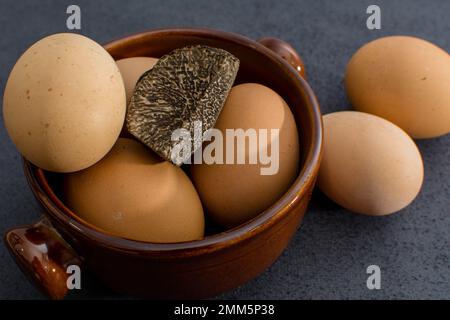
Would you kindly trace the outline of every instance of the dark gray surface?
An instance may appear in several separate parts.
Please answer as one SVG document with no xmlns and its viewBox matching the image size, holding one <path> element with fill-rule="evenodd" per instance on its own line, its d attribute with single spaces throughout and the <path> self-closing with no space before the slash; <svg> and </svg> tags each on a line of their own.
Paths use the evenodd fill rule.
<svg viewBox="0 0 450 320">
<path fill-rule="evenodd" d="M 35 41 L 48 34 L 65 31 L 66 7 L 76 2 L 82 9 L 82 33 L 102 43 L 127 34 L 153 28 L 172 26 L 204 26 L 239 33 L 255 39 L 268 35 L 279 37 L 291 43 L 301 53 L 307 67 L 309 81 L 321 104 L 323 113 L 350 108 L 345 95 L 342 83 L 346 63 L 356 49 L 369 40 L 385 35 L 406 34 L 422 37 L 450 51 L 450 18 L 450 1 L 376 1 L 382 8 L 382 31 L 370 31 L 365 28 L 366 7 L 374 1 L 247 1 L 147 1 L 143 0 L 113 1 L 11 1 L 1 0 L 0 5 L 0 23 L 2 30 L 0 41 L 0 79 L 1 97 L 10 70 L 21 53 Z M 316 299 L 445 298 L 450 299 L 450 135 L 438 139 L 418 141 L 425 163 L 425 180 L 422 191 L 414 203 L 400 213 L 387 217 L 373 218 L 351 214 L 335 205 L 316 191 L 303 225 L 285 252 L 272 267 L 258 278 L 220 297 L 234 299 Z M 0 125 L 0 233 L 13 226 L 31 222 L 39 216 L 39 211 L 23 177 L 19 156 L 8 138 L 4 127 Z M 19 271 L 1 243 L 0 248 L 0 299 L 29 299 L 42 298 Z M 71 293 L 70 298 L 90 298 L 119 297 L 103 287 L 91 275 L 85 275 L 81 292 Z M 366 267 L 372 264 L 380 265 L 382 272 L 382 289 L 370 291 L 366 286 Z"/>
</svg>

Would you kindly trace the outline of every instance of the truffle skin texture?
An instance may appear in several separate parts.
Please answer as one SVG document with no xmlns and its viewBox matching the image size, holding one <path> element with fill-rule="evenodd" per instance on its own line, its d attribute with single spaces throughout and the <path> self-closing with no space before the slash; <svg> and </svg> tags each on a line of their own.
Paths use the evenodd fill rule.
<svg viewBox="0 0 450 320">
<path fill-rule="evenodd" d="M 190 137 L 194 139 L 194 122 L 201 121 L 202 127 L 202 133 L 213 127 L 218 117 L 233 84 L 239 67 L 239 60 L 234 56 L 225 50 L 199 45 L 177 49 L 159 59 L 153 68 L 142 75 L 138 81 L 129 105 L 126 120 L 126 125 L 129 132 L 163 158 L 172 162 L 171 152 L 173 147 L 180 142 L 170 140 L 175 129 L 184 129 L 190 132 Z M 196 150 L 191 146 L 191 154 Z M 197 147 L 202 144 L 194 143 Z"/>
</svg>

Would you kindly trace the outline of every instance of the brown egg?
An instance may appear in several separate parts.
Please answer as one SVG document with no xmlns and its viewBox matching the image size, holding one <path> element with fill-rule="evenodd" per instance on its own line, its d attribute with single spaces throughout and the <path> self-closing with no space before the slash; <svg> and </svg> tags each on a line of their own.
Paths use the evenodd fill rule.
<svg viewBox="0 0 450 320">
<path fill-rule="evenodd" d="M 218 149 L 223 156 L 223 164 L 195 164 L 191 166 L 192 178 L 205 208 L 214 221 L 226 227 L 232 227 L 242 223 L 254 217 L 275 203 L 287 190 L 297 175 L 299 160 L 299 148 L 298 135 L 295 120 L 289 108 L 283 99 L 275 92 L 269 88 L 259 84 L 247 83 L 233 87 L 229 95 L 217 122 L 216 127 L 224 135 L 223 147 Z M 258 136 L 258 146 L 261 142 L 260 147 L 250 149 L 250 139 L 246 140 L 245 150 L 240 149 L 245 156 L 245 163 L 237 164 L 238 151 L 237 146 L 237 139 L 234 139 L 234 149 L 227 147 L 226 129 L 253 129 L 260 134 L 262 128 L 267 130 L 265 142 Z M 273 160 L 263 164 L 259 156 L 255 163 L 250 163 L 250 158 L 262 150 L 269 150 Z M 226 156 L 230 150 L 234 150 L 234 161 L 227 163 Z M 279 129 L 279 134 L 270 136 L 274 132 L 270 129 Z M 275 149 L 275 141 L 278 141 L 279 153 Z"/>
<path fill-rule="evenodd" d="M 24 157 L 37 166 L 49 171 L 62 172 L 71 172 L 83 169 L 94 164 L 107 154 L 117 140 L 124 121 L 126 106 L 124 85 L 118 68 L 111 56 L 101 45 L 84 36 L 71 33 L 62 33 L 46 37 L 35 43 L 19 58 L 9 76 L 4 93 L 3 112 L 5 126 L 13 142 Z"/>
<path fill-rule="evenodd" d="M 323 157 L 318 178 L 318 186 L 327 196 L 343 207 L 353 212 L 370 215 L 387 215 L 398 211 L 410 204 L 420 191 L 423 179 L 423 165 L 420 153 L 413 140 L 401 129 L 385 119 L 366 113 L 351 111 L 330 113 L 323 117 L 324 129 L 324 146 Z"/>
<path fill-rule="evenodd" d="M 136 84 L 140 77 L 147 71 L 151 69 L 158 60 L 158 59 L 150 57 L 130 57 L 132 58 L 127 58 L 116 61 L 117 66 L 118 66 L 122 76 L 124 82 L 126 93 L 126 98 L 127 104 L 129 103 L 134 90 Z"/>
<path fill-rule="evenodd" d="M 345 82 L 348 97 L 356 110 L 371 113 L 384 118 L 394 123 L 403 129 L 414 138 L 430 138 L 450 133 L 450 58 L 447 52 L 427 41 L 413 37 L 401 36 L 392 36 L 375 40 L 365 45 L 357 51 L 351 59 L 347 67 Z"/>
<path fill-rule="evenodd" d="M 184 172 L 178 167 L 168 162 L 163 161 L 142 144 L 133 140 L 120 138 L 106 157 L 92 167 L 79 172 L 64 175 L 64 192 L 65 200 L 69 208 L 84 220 L 93 225 L 110 233 L 124 238 L 152 242 L 176 242 L 193 240 L 202 238 L 204 233 L 204 218 L 201 202 L 194 187 Z"/>
</svg>

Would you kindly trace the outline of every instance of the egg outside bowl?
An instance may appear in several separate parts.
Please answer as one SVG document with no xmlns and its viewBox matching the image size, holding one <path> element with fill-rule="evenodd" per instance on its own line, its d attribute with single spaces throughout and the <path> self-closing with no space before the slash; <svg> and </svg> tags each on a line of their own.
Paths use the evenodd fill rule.
<svg viewBox="0 0 450 320">
<path fill-rule="evenodd" d="M 12 229 L 5 234 L 5 242 L 19 266 L 41 290 L 51 298 L 63 298 L 68 291 L 66 282 L 69 275 L 66 271 L 70 265 L 82 265 L 91 271 L 104 283 L 115 291 L 132 295 L 158 299 L 207 298 L 235 288 L 265 271 L 280 255 L 299 226 L 306 211 L 318 172 L 322 148 L 322 121 L 318 103 L 312 90 L 304 79 L 304 69 L 298 54 L 285 42 L 272 38 L 265 38 L 257 42 L 236 34 L 213 30 L 180 28 L 154 30 L 126 37 L 109 43 L 105 47 L 115 59 L 137 56 L 148 56 L 159 57 L 173 50 L 187 45 L 202 44 L 225 49 L 238 57 L 241 63 L 236 83 L 257 82 L 272 88 L 284 98 L 292 110 L 298 127 L 301 150 L 300 169 L 298 176 L 287 192 L 273 205 L 253 219 L 233 229 L 206 237 L 201 240 L 178 243 L 157 244 L 125 239 L 109 234 L 82 220 L 61 202 L 49 181 L 50 174 L 24 160 L 24 172 L 31 190 L 44 210 L 44 217 L 35 224 Z"/>
</svg>

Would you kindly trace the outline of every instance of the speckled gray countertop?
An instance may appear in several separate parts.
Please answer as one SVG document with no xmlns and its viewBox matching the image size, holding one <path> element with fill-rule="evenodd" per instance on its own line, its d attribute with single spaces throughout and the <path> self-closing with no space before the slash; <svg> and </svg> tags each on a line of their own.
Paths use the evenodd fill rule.
<svg viewBox="0 0 450 320">
<path fill-rule="evenodd" d="M 2 30 L 0 41 L 0 93 L 1 97 L 10 70 L 21 53 L 35 41 L 48 34 L 66 31 L 66 7 L 71 4 L 78 4 L 82 11 L 82 33 L 102 43 L 132 33 L 148 29 L 172 26 L 202 26 L 240 33 L 254 39 L 264 36 L 275 36 L 290 42 L 302 55 L 307 69 L 308 79 L 318 98 L 324 113 L 350 108 L 343 89 L 343 73 L 348 60 L 358 47 L 372 39 L 390 34 L 405 34 L 423 37 L 450 52 L 450 0 L 434 1 L 375 1 L 382 9 L 382 30 L 372 32 L 366 28 L 366 8 L 374 1 L 317 1 L 287 1 L 235 0 L 231 1 L 199 0 L 191 1 L 105 0 L 99 1 L 1 0 L 0 5 L 0 23 Z M 425 163 L 425 179 L 422 191 L 412 205 L 392 216 L 375 218 L 352 214 L 334 204 L 316 190 L 303 224 L 284 253 L 273 266 L 258 278 L 219 297 L 233 299 L 413 299 L 450 299 L 450 134 L 437 139 L 417 141 Z M 39 210 L 23 176 L 19 156 L 1 124 L 0 129 L 0 233 L 13 226 L 33 222 L 39 215 Z M 2 243 L 0 247 L 0 299 L 36 299 L 43 298 L 19 271 Z M 70 294 L 69 298 L 115 298 L 120 297 L 104 288 L 93 276 L 84 274 L 82 290 Z M 381 267 L 381 290 L 368 290 L 366 286 L 366 267 L 373 264 Z"/>
</svg>

